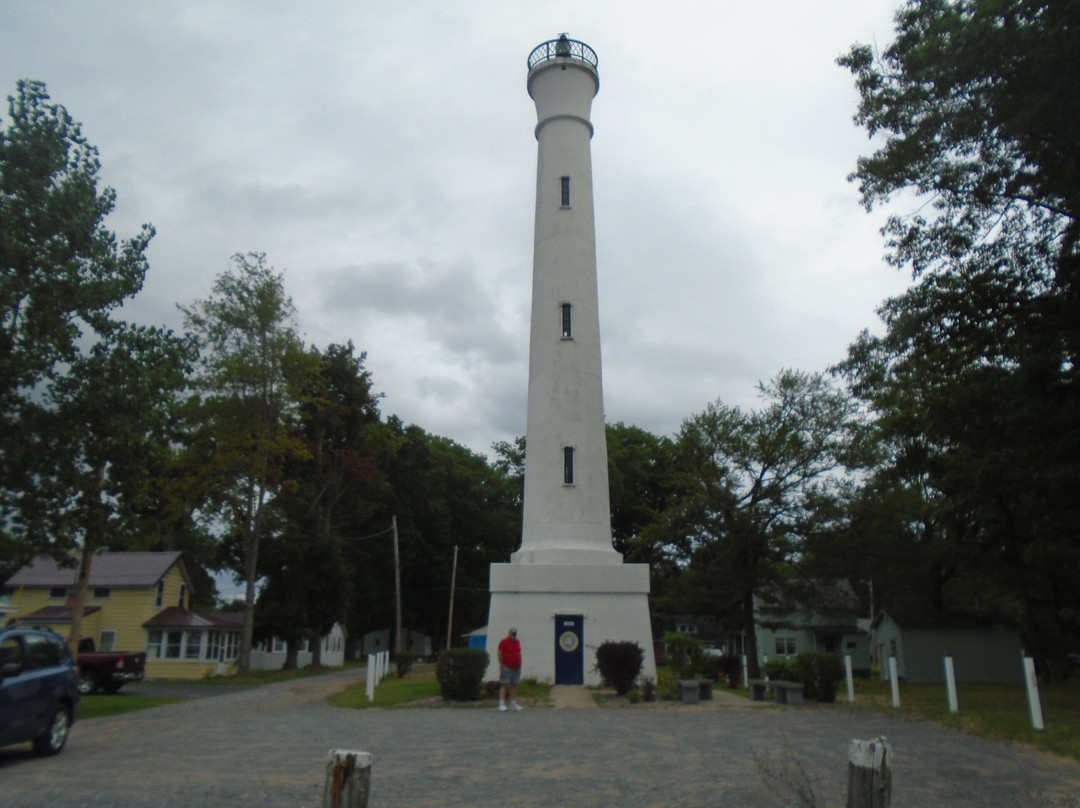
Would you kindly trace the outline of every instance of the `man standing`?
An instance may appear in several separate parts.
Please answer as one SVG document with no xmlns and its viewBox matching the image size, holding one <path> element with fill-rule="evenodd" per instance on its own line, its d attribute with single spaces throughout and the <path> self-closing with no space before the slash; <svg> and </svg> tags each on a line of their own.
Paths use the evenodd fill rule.
<svg viewBox="0 0 1080 808">
<path fill-rule="evenodd" d="M 517 637 L 517 631 L 516 627 L 511 627 L 506 637 L 501 640 L 498 646 L 498 659 L 500 667 L 500 674 L 499 711 L 503 712 L 507 711 L 506 696 L 509 689 L 512 710 L 519 710 L 523 709 L 516 699 L 517 687 L 520 678 L 522 658 L 521 645 Z"/>
</svg>

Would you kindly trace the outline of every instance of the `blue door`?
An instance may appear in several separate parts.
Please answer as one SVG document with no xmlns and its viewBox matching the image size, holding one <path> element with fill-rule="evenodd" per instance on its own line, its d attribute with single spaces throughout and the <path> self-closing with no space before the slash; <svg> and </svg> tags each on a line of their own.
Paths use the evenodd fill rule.
<svg viewBox="0 0 1080 808">
<path fill-rule="evenodd" d="M 584 646 L 583 641 L 583 615 L 555 615 L 555 685 L 583 685 Z"/>
</svg>

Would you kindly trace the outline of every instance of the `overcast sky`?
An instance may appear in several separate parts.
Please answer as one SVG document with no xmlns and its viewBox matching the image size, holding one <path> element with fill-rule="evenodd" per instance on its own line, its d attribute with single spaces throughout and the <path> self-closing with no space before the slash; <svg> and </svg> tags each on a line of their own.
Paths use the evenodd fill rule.
<svg viewBox="0 0 1080 808">
<path fill-rule="evenodd" d="M 410 2 L 218 0 L 195 2 L 0 0 L 0 87 L 10 96 L 18 78 L 42 79 L 100 152 L 103 180 L 119 194 L 110 226 L 125 239 L 147 221 L 156 227 L 145 288 L 121 316 L 143 323 L 182 328 L 177 306 L 205 297 L 235 252 L 262 251 L 284 275 L 306 341 L 321 348 L 351 339 L 367 356 L 383 411 L 481 452 L 524 433 L 536 159 L 535 110 L 526 90 L 526 60 L 533 47 L 566 31 L 598 54 L 601 86 L 593 105 L 593 161 L 606 417 L 668 435 L 712 401 L 755 407 L 757 383 L 788 367 L 817 372 L 840 360 L 862 328 L 878 329 L 876 306 L 906 286 L 907 277 L 883 264 L 882 212 L 866 213 L 846 177 L 872 145 L 852 121 L 857 99 L 851 76 L 834 61 L 855 42 L 888 44 L 897 0 L 709 2 L 545 2 L 414 0 Z"/>
</svg>

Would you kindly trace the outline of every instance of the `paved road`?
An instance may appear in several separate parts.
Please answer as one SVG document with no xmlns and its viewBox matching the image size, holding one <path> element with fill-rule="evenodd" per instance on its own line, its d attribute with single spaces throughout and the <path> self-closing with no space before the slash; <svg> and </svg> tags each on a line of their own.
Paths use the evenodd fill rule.
<svg viewBox="0 0 1080 808">
<path fill-rule="evenodd" d="M 894 748 L 894 808 L 1036 807 L 1080 808 L 1080 766 L 1027 749 L 975 738 L 927 724 L 833 707 L 752 707 L 735 704 L 594 709 L 533 709 L 504 714 L 492 709 L 339 710 L 325 705 L 325 695 L 363 674 L 353 670 L 77 723 L 61 757 L 37 760 L 21 749 L 0 751 L 0 807 L 17 808 L 51 805 L 210 808 L 314 808 L 319 805 L 327 751 L 337 746 L 374 752 L 373 808 L 471 806 L 546 806 L 640 808 L 666 806 L 766 807 L 785 805 L 764 790 L 759 760 L 781 767 L 785 760 L 812 773 L 821 806 L 843 806 L 849 739 L 886 735 Z"/>
</svg>

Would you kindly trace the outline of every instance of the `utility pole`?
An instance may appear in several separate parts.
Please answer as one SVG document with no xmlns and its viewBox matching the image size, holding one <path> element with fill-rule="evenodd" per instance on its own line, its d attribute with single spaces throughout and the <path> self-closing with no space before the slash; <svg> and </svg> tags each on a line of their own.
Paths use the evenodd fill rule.
<svg viewBox="0 0 1080 808">
<path fill-rule="evenodd" d="M 451 586 L 446 647 L 449 650 L 452 646 L 452 630 L 453 620 L 454 598 L 456 586 L 456 571 L 458 555 L 458 546 L 454 545 Z"/>
<path fill-rule="evenodd" d="M 400 559 L 396 513 L 392 518 L 393 548 L 395 572 L 395 590 L 396 610 L 395 633 L 394 648 L 396 654 L 403 651 L 402 605 L 401 594 Z"/>
</svg>

